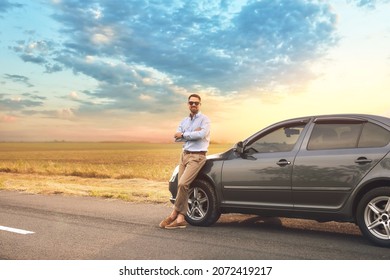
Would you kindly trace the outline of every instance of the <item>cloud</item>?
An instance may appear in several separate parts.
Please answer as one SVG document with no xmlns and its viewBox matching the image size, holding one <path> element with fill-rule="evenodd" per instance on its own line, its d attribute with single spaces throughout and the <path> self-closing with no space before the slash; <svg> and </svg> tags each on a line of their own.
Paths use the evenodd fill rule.
<svg viewBox="0 0 390 280">
<path fill-rule="evenodd" d="M 376 8 L 377 5 L 381 3 L 389 3 L 390 1 L 390 0 L 348 0 L 348 1 L 353 3 L 357 5 L 359 7 L 372 8 L 370 9 Z"/>
<path fill-rule="evenodd" d="M 69 93 L 68 97 L 72 100 L 79 100 L 80 98 L 78 93 L 74 91 L 73 91 Z"/>
<path fill-rule="evenodd" d="M 77 113 L 77 109 L 71 108 L 59 108 L 61 109 L 51 110 L 22 110 L 21 113 L 24 116 L 31 116 L 38 117 L 44 119 L 51 119 L 58 120 L 73 121 L 77 120 L 76 113 Z"/>
<path fill-rule="evenodd" d="M 17 95 L 7 94 L 0 94 L 0 111 L 7 111 L 12 112 L 25 110 L 27 108 L 38 107 L 42 107 L 47 97 L 29 93 L 22 93 Z M 15 82 L 24 84 L 31 87 L 30 83 L 28 78 L 23 76 L 17 75 L 12 75 L 6 74 L 5 77 Z M 8 114 L 9 116 L 13 116 L 13 114 Z"/>
<path fill-rule="evenodd" d="M 5 79 L 10 80 L 13 82 L 18 83 L 19 83 L 26 85 L 28 87 L 33 87 L 33 86 L 30 82 L 28 77 L 20 75 L 4 74 Z"/>
<path fill-rule="evenodd" d="M 43 96 L 41 96 L 29 93 L 23 93 L 22 96 L 26 96 L 24 97 L 28 98 L 42 100 L 47 100 L 47 97 Z"/>
<path fill-rule="evenodd" d="M 5 111 L 10 111 L 21 110 L 30 107 L 39 107 L 43 105 L 43 102 L 39 101 L 36 101 L 16 96 L 15 97 L 7 98 L 0 96 L 0 110 Z"/>
<path fill-rule="evenodd" d="M 36 64 L 41 65 L 45 68 L 47 73 L 51 73 L 58 72 L 63 70 L 60 64 L 55 61 L 57 54 L 57 47 L 55 43 L 49 40 L 23 40 L 15 42 L 17 44 L 9 48 L 18 53 L 21 59 L 25 62 L 30 62 Z"/>
<path fill-rule="evenodd" d="M 57 111 L 57 116 L 61 119 L 68 119 L 70 120 L 74 118 L 75 117 L 74 110 L 71 108 L 63 108 L 65 109 L 61 109 Z"/>
<path fill-rule="evenodd" d="M 166 105 L 163 110 L 171 110 L 175 102 L 183 99 L 182 93 L 212 89 L 214 95 L 234 95 L 246 90 L 258 94 L 282 86 L 293 86 L 313 78 L 310 68 L 311 64 L 326 55 L 327 51 L 337 43 L 336 16 L 329 5 L 321 1 L 296 0 L 292 1 L 274 0 L 248 1 L 189 1 L 183 0 L 169 1 L 119 1 L 81 1 L 64 0 L 51 2 L 53 10 L 52 18 L 62 27 L 58 30 L 63 41 L 55 42 L 47 38 L 19 42 L 12 48 L 24 61 L 42 65 L 48 73 L 71 69 L 76 75 L 83 74 L 99 82 L 95 89 L 84 92 L 90 99 L 80 101 L 80 113 L 95 112 L 96 108 L 137 111 L 152 110 Z"/>
<path fill-rule="evenodd" d="M 0 14 L 5 13 L 14 8 L 20 8 L 24 6 L 22 4 L 14 3 L 9 2 L 11 1 L 5 0 L 1 0 L 0 3 Z"/>
</svg>

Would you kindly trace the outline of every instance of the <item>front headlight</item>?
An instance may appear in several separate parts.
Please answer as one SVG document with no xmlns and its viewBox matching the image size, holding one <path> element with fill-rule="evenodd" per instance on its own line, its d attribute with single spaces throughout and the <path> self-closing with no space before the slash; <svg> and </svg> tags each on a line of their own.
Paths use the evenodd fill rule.
<svg viewBox="0 0 390 280">
<path fill-rule="evenodd" d="M 176 177 L 177 177 L 179 170 L 179 165 L 177 165 L 174 170 L 170 179 L 169 182 L 174 182 Z"/>
</svg>

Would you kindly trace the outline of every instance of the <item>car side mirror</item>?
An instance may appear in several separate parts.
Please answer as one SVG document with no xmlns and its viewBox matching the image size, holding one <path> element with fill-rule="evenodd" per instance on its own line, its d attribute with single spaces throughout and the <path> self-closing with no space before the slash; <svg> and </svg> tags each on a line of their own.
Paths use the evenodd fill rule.
<svg viewBox="0 0 390 280">
<path fill-rule="evenodd" d="M 239 142 L 234 145 L 234 151 L 240 154 L 243 154 L 244 152 L 244 145 L 242 141 Z"/>
</svg>

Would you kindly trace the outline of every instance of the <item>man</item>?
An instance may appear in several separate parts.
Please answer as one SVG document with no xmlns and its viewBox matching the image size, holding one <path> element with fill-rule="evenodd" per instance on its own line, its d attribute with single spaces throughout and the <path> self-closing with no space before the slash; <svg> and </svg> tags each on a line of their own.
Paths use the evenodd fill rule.
<svg viewBox="0 0 390 280">
<path fill-rule="evenodd" d="M 188 105 L 190 112 L 189 116 L 184 119 L 180 124 L 174 136 L 176 142 L 184 142 L 183 146 L 183 150 L 180 161 L 178 179 L 178 191 L 173 210 L 170 215 L 161 222 L 159 226 L 166 229 L 172 229 L 185 228 L 186 226 L 185 216 L 188 209 L 188 191 L 189 187 L 206 161 L 206 153 L 208 150 L 210 139 L 210 121 L 208 117 L 200 112 L 201 102 L 201 97 L 196 94 L 191 94 L 188 99 Z"/>
</svg>

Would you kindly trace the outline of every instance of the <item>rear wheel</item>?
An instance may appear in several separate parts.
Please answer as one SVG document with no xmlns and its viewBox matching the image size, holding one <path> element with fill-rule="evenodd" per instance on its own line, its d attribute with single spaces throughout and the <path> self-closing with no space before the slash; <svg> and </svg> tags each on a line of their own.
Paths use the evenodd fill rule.
<svg viewBox="0 0 390 280">
<path fill-rule="evenodd" d="M 191 185 L 188 192 L 189 196 L 188 201 L 188 209 L 186 219 L 189 224 L 199 226 L 208 226 L 214 224 L 219 218 L 221 214 L 218 208 L 217 199 L 214 188 L 207 182 L 203 180 L 195 180 Z"/>
<path fill-rule="evenodd" d="M 366 237 L 377 245 L 386 247 L 390 247 L 390 187 L 381 187 L 370 191 L 364 195 L 358 205 L 357 212 L 357 222 L 361 231 Z"/>
</svg>

